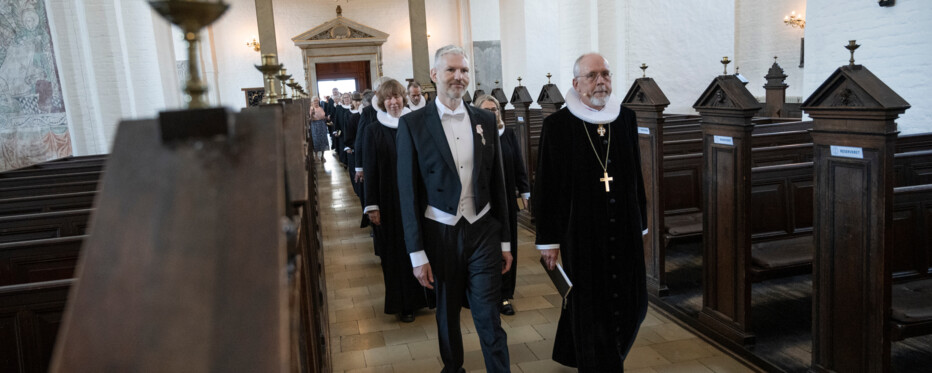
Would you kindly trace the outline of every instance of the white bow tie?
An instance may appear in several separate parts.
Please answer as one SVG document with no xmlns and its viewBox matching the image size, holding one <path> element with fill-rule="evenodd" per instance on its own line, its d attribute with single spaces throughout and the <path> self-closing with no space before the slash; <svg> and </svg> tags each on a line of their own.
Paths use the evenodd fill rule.
<svg viewBox="0 0 932 373">
<path fill-rule="evenodd" d="M 457 114 L 445 113 L 447 112 L 443 113 L 443 114 L 441 119 L 444 120 L 452 118 L 452 119 L 457 121 L 461 121 L 465 118 L 466 114 L 465 112 L 455 113 Z"/>
</svg>

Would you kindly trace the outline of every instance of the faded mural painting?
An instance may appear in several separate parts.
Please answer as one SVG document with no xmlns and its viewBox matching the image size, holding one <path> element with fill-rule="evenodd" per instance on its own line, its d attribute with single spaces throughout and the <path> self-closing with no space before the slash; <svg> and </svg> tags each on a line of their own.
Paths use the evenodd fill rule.
<svg viewBox="0 0 932 373">
<path fill-rule="evenodd" d="M 40 0 L 0 0 L 0 171 L 22 167 L 52 159 L 71 155 L 72 151 L 61 87 L 54 55 L 47 14 L 44 2 Z"/>
</svg>

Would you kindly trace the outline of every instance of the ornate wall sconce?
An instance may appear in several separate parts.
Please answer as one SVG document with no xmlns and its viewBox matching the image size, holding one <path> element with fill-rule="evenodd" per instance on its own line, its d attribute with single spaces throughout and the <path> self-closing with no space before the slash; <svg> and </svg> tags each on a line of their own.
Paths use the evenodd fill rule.
<svg viewBox="0 0 932 373">
<path fill-rule="evenodd" d="M 796 28 L 805 29 L 805 25 L 806 23 L 805 19 L 801 16 L 796 15 L 795 10 L 789 16 L 785 16 L 784 23 L 789 26 Z"/>
<path fill-rule="evenodd" d="M 783 21 L 786 25 L 794 28 L 798 28 L 804 31 L 806 24 L 804 17 L 797 15 L 794 10 L 789 16 L 785 16 Z M 800 62 L 799 67 L 802 68 L 804 67 L 804 37 L 801 37 L 800 50 Z"/>
<path fill-rule="evenodd" d="M 248 41 L 246 42 L 246 46 L 253 49 L 256 53 L 260 51 L 260 43 L 256 40 L 255 36 L 252 40 L 253 41 Z"/>
</svg>

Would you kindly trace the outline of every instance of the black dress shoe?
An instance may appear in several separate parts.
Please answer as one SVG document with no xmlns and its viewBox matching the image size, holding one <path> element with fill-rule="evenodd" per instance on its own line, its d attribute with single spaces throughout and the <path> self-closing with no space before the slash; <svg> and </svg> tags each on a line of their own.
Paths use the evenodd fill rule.
<svg viewBox="0 0 932 373">
<path fill-rule="evenodd" d="M 500 312 L 505 315 L 509 315 L 510 316 L 515 314 L 515 312 L 512 306 L 509 301 L 506 299 L 501 302 L 500 307 Z"/>
<path fill-rule="evenodd" d="M 401 322 L 410 323 L 414 321 L 415 317 L 413 313 L 403 312 L 398 314 L 398 317 Z"/>
</svg>

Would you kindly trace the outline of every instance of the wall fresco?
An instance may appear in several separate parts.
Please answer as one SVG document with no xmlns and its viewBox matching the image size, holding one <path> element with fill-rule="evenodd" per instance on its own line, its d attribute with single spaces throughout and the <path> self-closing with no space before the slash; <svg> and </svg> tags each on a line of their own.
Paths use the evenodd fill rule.
<svg viewBox="0 0 932 373">
<path fill-rule="evenodd" d="M 60 82 L 55 61 L 47 14 L 44 2 L 37 0 L 0 0 L 0 171 L 22 167 L 52 159 L 72 155 L 72 149 Z"/>
</svg>

